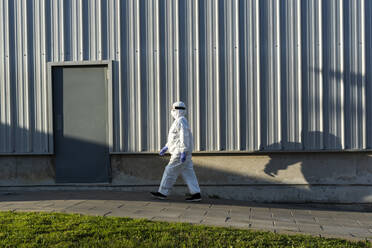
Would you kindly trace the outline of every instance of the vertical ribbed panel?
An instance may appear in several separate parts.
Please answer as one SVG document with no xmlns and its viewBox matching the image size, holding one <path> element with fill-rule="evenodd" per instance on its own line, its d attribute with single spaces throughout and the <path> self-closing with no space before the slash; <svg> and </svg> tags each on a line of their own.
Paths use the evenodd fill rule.
<svg viewBox="0 0 372 248">
<path fill-rule="evenodd" d="M 11 115 L 12 107 L 12 98 L 10 81 L 10 74 L 12 66 L 10 60 L 10 43 L 12 40 L 9 28 L 11 27 L 12 20 L 10 20 L 9 13 L 9 5 L 8 1 L 0 1 L 0 12 L 1 13 L 0 28 L 0 93 L 0 151 L 9 153 L 14 152 L 14 139 L 12 135 L 13 132 L 12 127 L 12 113 Z"/>
<path fill-rule="evenodd" d="M 71 7 L 70 11 L 71 15 L 70 27 L 71 31 L 71 42 L 69 45 L 69 49 L 71 53 L 69 57 L 71 61 L 81 61 L 82 59 L 82 52 L 81 45 L 79 45 L 83 42 L 81 41 L 82 35 L 81 36 L 82 30 L 82 17 L 81 12 L 82 10 L 81 1 L 70 1 Z"/>
<path fill-rule="evenodd" d="M 101 39 L 102 33 L 101 26 L 102 22 L 101 17 L 102 17 L 101 12 L 102 11 L 101 0 L 91 0 L 86 2 L 88 2 L 88 13 L 87 13 L 89 17 L 89 38 L 90 42 L 89 51 L 89 56 L 90 60 L 102 60 L 102 48 Z M 118 11 L 118 9 L 116 9 L 118 6 L 116 6 L 114 11 Z"/>
<path fill-rule="evenodd" d="M 343 27 L 344 18 L 343 14 L 344 6 L 344 1 L 340 0 L 331 0 L 323 3 L 324 29 L 323 43 L 324 45 L 324 65 L 323 70 L 318 69 L 319 72 L 323 74 L 323 86 L 325 99 L 324 106 L 324 145 L 326 149 L 342 149 L 344 146 L 344 68 L 344 36 Z"/>
<path fill-rule="evenodd" d="M 190 127 L 193 131 L 194 139 L 194 145 L 196 150 L 200 150 L 200 117 L 199 119 L 200 111 L 200 97 L 199 62 L 199 6 L 197 0 L 193 0 L 191 1 L 184 1 L 183 6 L 181 1 L 180 4 L 180 32 L 182 32 L 182 36 L 180 38 L 180 43 L 184 44 L 180 48 L 183 52 L 183 56 L 181 55 L 182 64 L 180 63 L 181 67 L 184 66 L 184 70 L 180 70 L 180 80 L 184 85 L 181 93 L 188 93 L 182 95 L 185 97 L 180 100 L 184 100 L 188 107 L 189 111 L 188 119 L 189 121 Z M 163 135 L 167 135 L 165 131 Z"/>
<path fill-rule="evenodd" d="M 126 58 L 126 63 L 122 63 L 123 71 L 124 75 L 122 84 L 124 88 L 123 96 L 126 96 L 123 100 L 123 109 L 127 115 L 124 119 L 126 120 L 124 126 L 119 126 L 115 125 L 116 128 L 120 128 L 124 134 L 122 137 L 116 136 L 115 148 L 120 151 L 136 151 L 140 150 L 140 146 L 141 128 L 137 128 L 141 126 L 141 84 L 140 86 L 141 79 L 140 68 L 141 70 L 140 61 L 140 31 L 145 28 L 140 28 L 140 12 L 139 1 L 135 0 L 126 1 L 124 17 L 122 18 L 123 26 L 125 22 L 125 32 L 122 39 L 125 44 L 126 53 L 124 55 Z M 127 144 L 126 146 L 119 144 Z M 127 137 L 124 140 L 123 137 Z"/>
<path fill-rule="evenodd" d="M 50 20 L 51 24 L 50 35 L 51 35 L 50 40 L 51 38 L 51 50 L 49 51 L 51 55 L 52 61 L 56 62 L 63 61 L 64 61 L 64 53 L 65 47 L 64 45 L 65 39 L 64 35 L 66 34 L 64 31 L 63 5 L 64 1 L 56 1 L 50 0 L 50 9 L 45 10 L 51 13 Z"/>
<path fill-rule="evenodd" d="M 372 149 L 372 16 L 372 3 L 368 0 L 285 0 L 187 0 L 89 0 L 1 0 L 0 8 L 0 153 L 49 153 L 52 146 L 48 137 L 51 132 L 52 117 L 48 104 L 52 96 L 47 79 L 47 62 L 112 60 L 113 101 L 113 152 L 157 151 L 166 141 L 167 132 L 172 120 L 169 112 L 173 101 L 183 100 L 188 106 L 188 118 L 194 135 L 195 151 L 315 150 Z"/>
<path fill-rule="evenodd" d="M 365 20 L 366 18 L 365 30 L 366 46 L 365 44 L 366 54 L 366 98 L 367 120 L 366 128 L 367 133 L 367 148 L 372 150 L 372 93 L 372 39 L 372 34 L 371 30 L 372 24 L 372 15 L 369 13 L 372 13 L 372 1 L 366 1 L 365 12 Z"/>
<path fill-rule="evenodd" d="M 10 41 L 15 43 L 14 55 L 14 66 L 19 69 L 14 72 L 13 81 L 15 87 L 13 89 L 16 94 L 13 95 L 16 109 L 15 114 L 13 117 L 15 126 L 18 127 L 15 131 L 15 150 L 25 153 L 31 152 L 31 137 L 32 133 L 26 130 L 30 130 L 30 106 L 29 102 L 30 94 L 30 79 L 29 77 L 31 72 L 29 66 L 29 53 L 33 50 L 28 48 L 28 42 L 31 42 L 28 36 L 31 35 L 30 39 L 33 39 L 32 35 L 27 28 L 27 20 L 28 14 L 32 14 L 32 12 L 27 10 L 27 0 L 21 1 L 11 1 L 8 3 L 13 4 L 14 16 L 14 40 Z"/>
<path fill-rule="evenodd" d="M 201 74 L 200 83 L 201 91 L 199 96 L 201 101 L 201 111 L 200 116 L 203 128 L 202 127 L 200 135 L 201 143 L 200 150 L 220 150 L 221 146 L 221 136 L 220 132 L 226 130 L 226 126 L 221 127 L 221 104 L 225 105 L 225 103 L 220 100 L 222 91 L 220 79 L 219 57 L 220 53 L 219 34 L 221 31 L 221 23 L 219 19 L 219 8 L 218 1 L 210 0 L 205 1 L 201 2 L 201 8 L 200 10 L 202 18 L 200 21 L 201 31 L 200 43 L 201 49 L 201 67 L 200 65 Z"/>
<path fill-rule="evenodd" d="M 245 150 L 257 150 L 260 148 L 261 140 L 260 136 L 261 124 L 260 95 L 260 37 L 259 33 L 260 29 L 259 14 L 259 0 L 250 0 L 248 1 L 241 1 L 240 12 L 240 49 L 242 54 L 240 62 L 241 67 L 240 78 L 241 89 L 242 88 L 240 105 L 241 109 L 241 136 L 243 140 L 243 146 Z"/>
<path fill-rule="evenodd" d="M 302 69 L 301 64 L 302 60 L 301 53 L 301 10 L 300 1 L 296 0 L 282 1 L 281 12 L 281 33 L 287 34 L 281 37 L 282 42 L 281 57 L 282 73 L 281 77 L 282 81 L 282 116 L 282 120 L 285 125 L 282 128 L 283 134 L 282 141 L 283 149 L 290 150 L 302 149 L 302 97 L 302 87 L 301 83 Z"/>
<path fill-rule="evenodd" d="M 145 9 L 147 18 L 146 19 L 144 38 L 144 50 L 143 55 L 144 67 L 142 68 L 144 76 L 142 78 L 143 85 L 141 88 L 143 92 L 146 89 L 142 112 L 147 112 L 144 118 L 145 121 L 142 127 L 146 138 L 142 147 L 143 150 L 157 150 L 160 145 L 160 123 L 156 120 L 159 120 L 160 106 L 160 77 L 159 70 L 160 66 L 159 55 L 159 1 L 146 1 Z M 168 31 L 166 33 L 168 34 L 167 41 L 169 45 L 172 44 L 175 46 L 169 46 L 169 50 L 167 52 L 167 66 L 168 64 L 166 81 L 170 82 L 169 87 L 169 95 L 173 96 L 177 96 L 179 91 L 178 76 L 178 46 L 177 37 L 171 31 L 174 27 L 171 25 L 177 25 L 177 13 L 175 10 L 176 6 L 173 1 L 167 1 L 167 18 L 166 23 Z M 177 86 L 172 88 L 171 86 Z"/>
<path fill-rule="evenodd" d="M 366 100 L 365 96 L 366 92 L 365 69 L 365 25 L 365 18 L 364 1 L 360 0 L 346 0 L 345 13 L 347 20 L 345 28 L 346 32 L 345 38 L 347 58 L 345 80 L 346 84 L 345 91 L 346 95 L 345 99 L 346 103 L 346 148 L 353 149 L 364 149 L 366 146 Z"/>
<path fill-rule="evenodd" d="M 281 49 L 280 38 L 280 4 L 279 0 L 266 0 L 260 1 L 261 7 L 260 6 L 262 26 L 260 26 L 261 32 L 261 73 L 262 77 L 261 90 L 261 99 L 262 123 L 261 127 L 262 145 L 262 149 L 277 150 L 282 148 L 282 134 L 281 130 L 282 126 L 281 105 L 281 89 L 283 82 L 281 82 L 281 72 L 280 53 Z"/>
<path fill-rule="evenodd" d="M 120 18 L 122 11 L 121 7 L 124 2 L 120 1 L 107 1 L 105 8 L 107 8 L 107 42 L 107 50 L 107 59 L 113 60 L 113 64 L 112 69 L 114 72 L 112 76 L 113 86 L 113 119 L 114 125 L 113 130 L 114 140 L 114 150 L 123 150 L 125 133 L 129 132 L 125 126 L 123 129 L 123 121 L 126 116 L 124 116 L 125 113 L 123 107 L 126 106 L 124 97 L 123 92 L 123 85 L 122 81 L 123 77 L 122 73 L 123 71 L 118 62 L 123 58 L 127 59 L 126 57 L 122 57 L 121 48 L 121 31 L 122 33 L 121 25 L 123 25 Z M 88 43 L 90 41 L 88 38 Z M 139 96 L 139 100 L 141 99 Z M 85 27 L 87 29 L 89 28 Z"/>
<path fill-rule="evenodd" d="M 322 0 L 310 0 L 308 1 L 301 1 L 302 7 L 302 19 L 303 67 L 302 73 L 303 97 L 303 141 L 304 149 L 307 150 L 324 149 L 323 134 L 324 127 L 323 124 L 323 75 L 322 71 L 323 65 L 323 47 L 322 34 L 323 30 L 322 25 Z"/>
<path fill-rule="evenodd" d="M 45 1 L 33 1 L 33 5 L 34 13 L 32 21 L 34 30 L 31 29 L 34 35 L 33 44 L 33 55 L 31 59 L 33 66 L 32 68 L 33 72 L 33 76 L 31 79 L 33 83 L 33 102 L 30 103 L 34 105 L 33 114 L 33 125 L 34 129 L 33 138 L 33 152 L 40 153 L 48 152 L 48 133 L 50 132 L 49 128 L 47 108 L 48 104 L 47 81 L 46 35 Z"/>
<path fill-rule="evenodd" d="M 226 96 L 224 96 L 225 102 L 219 101 L 225 104 L 225 114 L 223 118 L 225 122 L 226 131 L 224 137 L 220 137 L 220 139 L 224 139 L 224 146 L 225 150 L 241 150 L 240 119 L 240 101 L 239 103 L 240 96 L 239 63 L 239 8 L 237 0 L 232 0 L 230 1 L 224 1 L 224 34 L 224 49 L 225 51 L 223 63 L 220 67 L 221 70 L 225 69 L 224 78 L 221 77 L 221 83 L 224 82 L 225 87 L 221 87 L 220 90 L 224 88 L 224 92 L 220 92 Z"/>
<path fill-rule="evenodd" d="M 125 10 L 121 19 L 123 24 L 125 23 L 123 37 L 124 48 L 127 52 L 122 54 L 124 55 L 122 64 L 123 78 L 123 84 L 124 90 L 123 95 L 126 97 L 123 100 L 123 108 L 127 115 L 123 126 L 124 134 L 128 134 L 120 139 L 117 136 L 117 142 L 126 144 L 121 147 L 120 150 L 132 151 L 136 151 L 140 150 L 141 140 L 141 129 L 137 127 L 141 127 L 141 84 L 140 61 L 141 57 L 140 44 L 140 32 L 145 29 L 140 27 L 140 12 L 139 1 L 132 0 L 130 1 L 126 1 Z"/>
</svg>

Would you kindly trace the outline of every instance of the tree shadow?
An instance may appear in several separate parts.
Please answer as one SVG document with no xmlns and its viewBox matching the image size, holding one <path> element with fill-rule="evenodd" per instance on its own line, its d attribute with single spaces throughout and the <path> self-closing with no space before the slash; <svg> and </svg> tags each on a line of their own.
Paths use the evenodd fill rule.
<svg viewBox="0 0 372 248">
<path fill-rule="evenodd" d="M 332 70 L 326 67 L 325 69 L 313 68 L 309 68 L 312 73 L 320 75 L 323 79 L 323 85 L 321 89 L 324 95 L 323 105 L 324 133 L 329 133 L 333 132 L 336 135 L 327 135 L 328 139 L 324 139 L 324 147 L 332 149 L 368 149 L 372 148 L 372 141 L 370 133 L 372 133 L 372 127 L 370 124 L 372 119 L 371 96 L 372 88 L 371 84 L 368 80 L 366 75 L 349 71 L 343 72 Z M 340 137 L 344 137 L 342 141 Z"/>
</svg>

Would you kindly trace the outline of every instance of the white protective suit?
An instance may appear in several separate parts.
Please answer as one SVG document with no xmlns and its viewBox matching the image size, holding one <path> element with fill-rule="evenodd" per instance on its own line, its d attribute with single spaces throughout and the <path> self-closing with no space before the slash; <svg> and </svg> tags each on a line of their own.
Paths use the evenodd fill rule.
<svg viewBox="0 0 372 248">
<path fill-rule="evenodd" d="M 184 102 L 177 102 L 173 104 L 172 115 L 175 119 L 169 131 L 167 144 L 166 144 L 171 154 L 171 158 L 169 164 L 165 168 L 159 189 L 158 191 L 164 195 L 168 195 L 173 186 L 176 181 L 179 174 L 181 174 L 191 194 L 200 193 L 200 189 L 198 183 L 195 173 L 193 169 L 192 157 L 193 143 L 193 139 L 191 131 L 189 127 L 187 119 L 185 118 L 186 110 L 180 109 L 174 109 L 177 107 L 185 107 Z M 186 152 L 186 158 L 185 162 L 181 163 L 181 153 Z"/>
</svg>

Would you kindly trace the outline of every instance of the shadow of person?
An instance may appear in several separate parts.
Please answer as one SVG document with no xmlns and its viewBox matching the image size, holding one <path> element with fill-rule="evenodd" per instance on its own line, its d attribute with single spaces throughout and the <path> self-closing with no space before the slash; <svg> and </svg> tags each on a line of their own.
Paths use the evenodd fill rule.
<svg viewBox="0 0 372 248">
<path fill-rule="evenodd" d="M 283 170 L 287 170 L 289 166 L 296 164 L 301 164 L 301 171 L 306 183 L 318 183 L 323 182 L 334 174 L 333 167 L 328 165 L 336 163 L 341 158 L 345 157 L 343 153 L 338 153 L 337 156 L 330 156 L 326 153 L 327 151 L 331 152 L 338 148 L 342 148 L 341 140 L 340 138 L 332 134 L 315 131 L 303 133 L 302 137 L 306 137 L 306 139 L 320 141 L 320 140 L 327 141 L 332 141 L 332 148 L 328 149 L 324 149 L 324 152 L 319 150 L 313 150 L 314 152 L 307 153 L 309 152 L 283 153 L 274 153 L 270 154 L 270 161 L 265 167 L 264 172 L 271 177 L 277 177 L 279 172 Z M 291 142 L 287 142 L 274 143 L 265 148 L 265 151 L 278 151 L 277 147 L 281 147 L 281 152 L 286 151 L 286 147 L 303 147 L 302 143 Z"/>
<path fill-rule="evenodd" d="M 311 202 L 346 203 L 355 203 L 370 202 L 372 198 L 371 187 L 372 163 L 372 156 L 362 151 L 358 152 L 338 152 L 342 146 L 340 138 L 333 135 L 320 132 L 305 132 L 302 137 L 306 137 L 306 140 L 320 141 L 331 146 L 322 150 L 313 150 L 313 152 L 286 152 L 286 144 L 304 147 L 302 143 L 279 143 L 273 144 L 266 148 L 265 151 L 278 151 L 277 147 L 282 147 L 281 152 L 274 152 L 269 154 L 270 160 L 265 166 L 264 173 L 271 177 L 272 181 L 288 187 L 289 191 L 283 191 L 283 194 L 290 192 L 291 200 Z"/>
<path fill-rule="evenodd" d="M 372 195 L 370 190 L 371 184 L 372 167 L 371 169 L 372 156 L 362 151 L 358 152 L 336 152 L 342 147 L 340 138 L 333 135 L 320 132 L 308 132 L 303 135 L 307 139 L 324 141 L 324 144 L 331 144 L 332 146 L 322 151 L 316 150 L 312 150 L 315 152 L 290 152 L 286 153 L 285 144 L 281 143 L 274 144 L 266 148 L 267 151 L 274 150 L 270 148 L 282 147 L 282 152 L 269 154 L 270 160 L 265 166 L 264 173 L 272 177 L 272 180 L 296 189 L 301 193 L 297 198 L 315 201 L 340 202 L 346 203 L 349 202 L 370 202 Z M 289 145 L 300 145 L 293 143 Z M 303 193 L 307 195 L 301 195 Z"/>
</svg>

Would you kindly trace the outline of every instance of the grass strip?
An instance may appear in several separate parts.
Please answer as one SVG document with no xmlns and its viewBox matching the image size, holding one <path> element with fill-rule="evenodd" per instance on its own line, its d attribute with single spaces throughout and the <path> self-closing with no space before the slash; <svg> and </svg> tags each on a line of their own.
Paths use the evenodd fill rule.
<svg viewBox="0 0 372 248">
<path fill-rule="evenodd" d="M 0 212 L 0 247 L 106 247 L 221 247 L 328 247 L 332 248 L 339 247 L 372 247 L 370 242 L 353 242 L 340 239 L 333 239 L 321 238 L 304 235 L 287 235 L 268 232 L 246 230 L 179 223 L 158 222 L 141 219 L 136 219 L 113 217 L 88 216 L 76 214 L 48 213 L 30 213 Z"/>
</svg>

